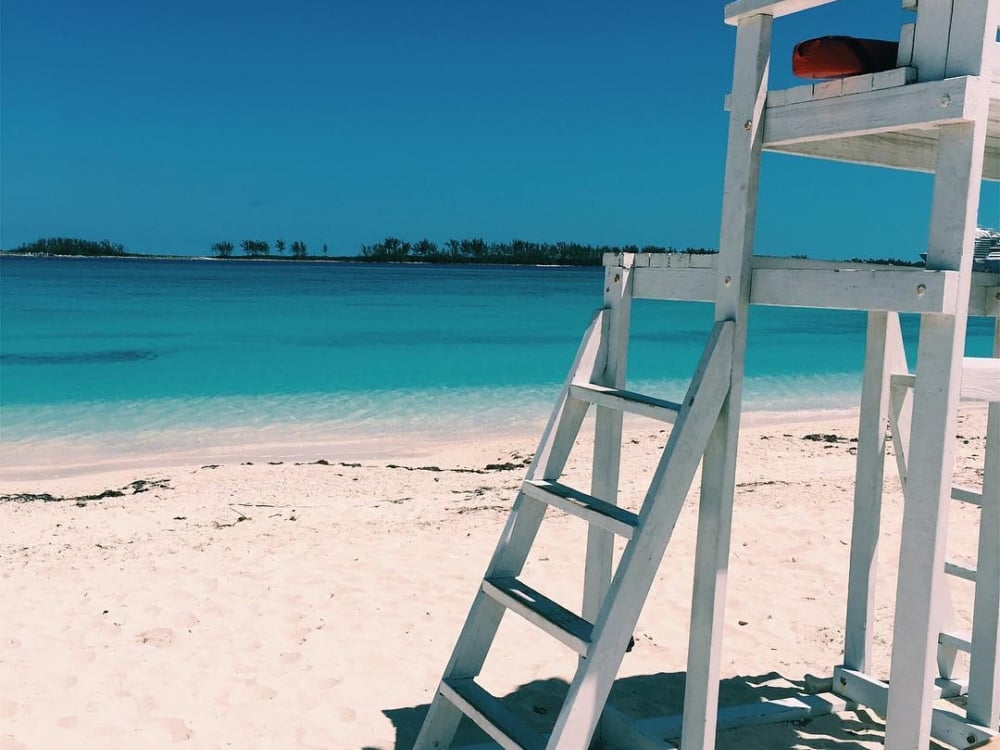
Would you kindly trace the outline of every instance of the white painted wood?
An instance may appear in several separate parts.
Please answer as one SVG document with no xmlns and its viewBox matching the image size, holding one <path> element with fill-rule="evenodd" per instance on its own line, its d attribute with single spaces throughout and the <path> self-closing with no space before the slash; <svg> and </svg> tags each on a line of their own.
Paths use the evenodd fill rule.
<svg viewBox="0 0 1000 750">
<path fill-rule="evenodd" d="M 907 67 L 912 66 L 913 46 L 915 27 L 913 23 L 903 24 L 901 28 L 899 46 L 897 54 L 897 66 L 902 67 Z"/>
<path fill-rule="evenodd" d="M 959 651 L 971 652 L 971 635 L 967 633 L 949 632 L 943 632 L 939 634 L 938 643 L 944 645 L 948 645 Z"/>
<path fill-rule="evenodd" d="M 973 613 L 973 641 L 970 662 L 970 678 L 967 714 L 970 721 L 990 727 L 1000 727 L 1000 403 L 992 402 L 988 408 L 986 445 L 977 565 L 977 580 Z M 994 323 L 994 355 L 1000 358 L 1000 319 Z"/>
<path fill-rule="evenodd" d="M 962 400 L 995 402 L 1000 401 L 1000 358 L 974 358 L 968 357 L 964 359 L 961 386 L 961 396 Z"/>
<path fill-rule="evenodd" d="M 959 304 L 959 275 L 954 272 L 932 272 L 910 269 L 903 270 L 857 269 L 834 270 L 792 269 L 772 270 L 759 268 L 754 270 L 751 301 L 755 304 L 832 309 L 887 310 L 906 312 L 954 312 Z"/>
<path fill-rule="evenodd" d="M 680 404 L 660 399 L 624 389 L 612 388 L 590 384 L 586 385 L 574 384 L 571 388 L 571 394 L 576 398 L 623 412 L 635 414 L 666 423 L 673 423 L 680 409 Z"/>
<path fill-rule="evenodd" d="M 904 490 L 907 483 L 907 459 L 909 451 L 913 402 L 912 384 L 905 386 L 900 386 L 897 381 L 903 378 L 912 378 L 915 383 L 913 376 L 903 376 L 893 375 L 892 380 L 892 386 L 890 394 L 890 425 L 897 468 L 897 475 Z"/>
<path fill-rule="evenodd" d="M 856 703 L 868 707 L 885 717 L 887 708 L 887 697 L 891 693 L 886 683 L 859 672 L 839 668 L 835 670 L 834 683 L 835 692 Z M 931 735 L 955 747 L 963 747 L 970 744 L 996 735 L 985 727 L 971 723 L 956 714 L 940 709 L 934 709 L 929 722 L 932 728 Z M 942 696 L 942 690 L 936 686 L 929 691 L 935 700 Z"/>
<path fill-rule="evenodd" d="M 735 25 L 756 15 L 762 14 L 774 17 L 778 17 L 802 11 L 830 3 L 835 0 L 738 0 L 725 5 L 725 23 Z"/>
<path fill-rule="evenodd" d="M 981 506 L 983 498 L 981 492 L 970 488 L 958 486 L 953 486 L 951 494 L 952 499 L 959 501 Z"/>
<path fill-rule="evenodd" d="M 919 369 L 914 390 L 914 405 L 899 564 L 885 744 L 887 750 L 910 750 L 928 745 L 930 735 L 931 691 L 939 625 L 934 607 L 940 602 L 944 571 L 944 554 L 954 452 L 954 432 L 966 326 L 964 303 L 969 293 L 965 286 L 956 315 L 922 315 L 917 361 Z M 953 125 L 941 130 L 928 245 L 927 268 L 961 271 L 961 285 L 970 284 L 972 252 L 986 131 L 984 118 L 977 123 Z"/>
<path fill-rule="evenodd" d="M 977 573 L 976 569 L 950 562 L 946 562 L 945 567 L 945 574 L 975 583 L 977 578 Z"/>
<path fill-rule="evenodd" d="M 975 315 L 995 317 L 1000 317 L 1000 286 L 995 285 L 991 279 L 995 278 L 1000 282 L 1000 274 L 981 274 L 973 273 L 973 289 L 970 298 L 970 315 Z"/>
<path fill-rule="evenodd" d="M 762 701 L 755 703 L 720 708 L 718 712 L 717 727 L 720 732 L 743 727 L 805 720 L 845 710 L 847 705 L 845 700 L 833 694 L 825 693 L 811 695 L 803 694 L 792 697 Z M 636 722 L 638 729 L 646 736 L 677 738 L 681 736 L 683 716 L 677 716 L 641 719 Z"/>
<path fill-rule="evenodd" d="M 892 373 L 907 369 L 898 315 L 883 311 L 869 312 L 856 463 L 856 476 L 851 540 L 844 655 L 844 666 L 851 670 L 867 671 L 870 664 L 877 568 L 877 553 L 880 534 L 885 455 L 887 446 L 886 429 L 889 421 L 890 383 Z"/>
<path fill-rule="evenodd" d="M 677 746 L 660 735 L 650 735 L 641 731 L 634 720 L 609 703 L 605 708 L 602 716 L 600 730 L 600 747 L 604 750 L 677 750 Z"/>
<path fill-rule="evenodd" d="M 953 0 L 920 0 L 915 25 L 913 44 L 913 65 L 917 68 L 920 81 L 936 81 L 945 78 L 948 55 L 949 33 L 951 24 Z"/>
<path fill-rule="evenodd" d="M 853 95 L 827 98 L 769 108 L 764 130 L 764 148 L 769 150 L 779 146 L 803 141 L 850 137 L 971 121 L 987 107 L 989 82 L 971 76 L 877 90 Z"/>
<path fill-rule="evenodd" d="M 482 592 L 509 610 L 513 611 L 582 656 L 586 656 L 589 649 L 592 630 L 591 624 L 526 584 L 516 578 L 503 578 L 499 579 L 483 579 Z"/>
<path fill-rule="evenodd" d="M 682 411 L 670 435 L 643 504 L 636 533 L 622 555 L 601 613 L 595 623 L 588 659 L 581 661 L 549 740 L 548 749 L 585 748 L 590 741 L 645 599 L 671 535 L 730 381 L 734 326 L 731 322 L 719 322 L 714 328 L 707 347 L 683 402 Z"/>
<path fill-rule="evenodd" d="M 903 63 L 899 67 L 885 71 L 864 74 L 797 86 L 787 89 L 772 90 L 767 93 L 766 107 L 770 109 L 805 102 L 902 86 L 916 81 L 916 70 Z M 725 110 L 731 110 L 731 98 Z"/>
<path fill-rule="evenodd" d="M 708 750 L 715 745 L 722 642 L 745 353 L 763 133 L 767 125 L 764 114 L 768 80 L 772 26 L 771 16 L 754 16 L 738 23 L 727 150 L 715 299 L 715 320 L 731 327 L 730 375 L 722 404 L 705 446 L 700 499 L 684 702 L 682 746 L 687 750 Z"/>
<path fill-rule="evenodd" d="M 527 480 L 521 490 L 528 496 L 582 519 L 595 526 L 605 529 L 618 535 L 625 539 L 631 539 L 638 521 L 636 514 L 573 489 L 560 483 L 543 480 Z"/>
<path fill-rule="evenodd" d="M 948 271 L 928 271 L 917 268 L 800 259 L 754 256 L 751 303 L 762 305 L 862 310 L 885 309 L 913 313 L 954 311 L 958 303 L 959 273 Z M 635 269 L 633 297 L 639 299 L 714 301 L 716 274 L 714 268 L 695 269 L 664 264 Z M 969 299 L 969 314 L 994 316 L 1000 314 L 999 288 L 993 283 L 999 279 L 997 274 L 976 273 Z M 699 256 L 717 262 L 717 255 Z"/>
<path fill-rule="evenodd" d="M 451 703 L 456 705 L 505 750 L 542 750 L 544 746 L 544 739 L 528 727 L 499 701 L 488 693 L 471 679 L 449 680 L 442 683 L 440 691 Z"/>
<path fill-rule="evenodd" d="M 634 292 L 635 299 L 645 299 L 703 301 L 714 301 L 716 275 L 713 268 L 702 269 L 646 268 L 636 272 Z"/>
<path fill-rule="evenodd" d="M 948 77 L 968 75 L 992 75 L 994 52 L 996 45 L 998 13 L 1000 6 L 991 0 L 963 0 L 959 2 L 954 2 L 948 44 L 948 51 L 945 74 Z"/>
<path fill-rule="evenodd" d="M 604 303 L 607 312 L 603 355 L 600 359 L 602 366 L 583 382 L 620 389 L 625 386 L 631 308 L 632 268 L 625 266 L 606 269 Z M 595 430 L 591 492 L 593 496 L 612 504 L 617 504 L 623 421 L 623 412 L 598 403 L 595 418 Z M 583 616 L 590 622 L 596 618 L 610 585 L 614 551 L 614 536 L 610 531 L 596 525 L 588 527 L 582 607 Z"/>
</svg>

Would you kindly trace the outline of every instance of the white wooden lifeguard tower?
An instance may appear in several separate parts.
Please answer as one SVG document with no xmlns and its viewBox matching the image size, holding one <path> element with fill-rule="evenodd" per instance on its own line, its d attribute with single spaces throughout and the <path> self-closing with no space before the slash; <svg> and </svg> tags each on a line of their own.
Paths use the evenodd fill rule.
<svg viewBox="0 0 1000 750">
<path fill-rule="evenodd" d="M 739 0 L 725 7 L 725 20 L 737 29 L 719 256 L 627 255 L 607 258 L 604 306 L 588 329 L 414 747 L 418 750 L 449 747 L 461 716 L 469 716 L 503 748 L 587 749 L 699 463 L 702 474 L 681 748 L 703 750 L 715 746 L 720 656 L 748 313 L 750 304 L 867 310 L 869 323 L 861 408 L 843 664 L 834 670 L 825 699 L 802 702 L 801 711 L 832 710 L 846 701 L 867 706 L 886 718 L 885 746 L 894 750 L 927 749 L 931 735 L 957 748 L 995 737 L 1000 721 L 1000 325 L 994 320 L 994 358 L 964 358 L 967 316 L 1000 317 L 1000 275 L 972 272 L 973 245 L 981 178 L 1000 179 L 1000 57 L 996 51 L 1000 0 L 907 0 L 916 17 L 902 31 L 897 69 L 769 93 L 768 70 L 773 19 L 825 4 L 833 0 Z M 935 173 L 925 269 L 918 269 L 758 257 L 752 254 L 761 150 Z M 506 610 L 514 611 L 580 654 L 579 666 L 551 732 L 541 735 L 475 682 Z M 678 404 L 623 390 L 631 301 L 637 298 L 713 301 L 716 321 L 688 391 Z M 891 432 L 905 494 L 889 682 L 869 675 L 875 575 L 887 430 Z M 518 579 L 549 505 L 589 522 L 585 584 L 579 615 Z M 639 513 L 617 506 L 623 412 L 640 413 L 674 425 Z M 952 486 L 956 415 L 960 398 L 990 402 L 982 488 Z M 982 505 L 976 571 L 944 559 L 949 505 L 957 500 Z M 596 408 L 592 486 L 587 493 L 558 482 L 589 406 Z M 942 631 L 948 575 L 976 582 L 972 632 L 966 636 Z M 601 728 L 604 747 L 669 748 L 654 718 L 615 735 L 620 715 Z M 907 369 L 898 317 L 900 312 L 920 314 L 918 369 Z M 935 708 L 935 699 L 966 693 L 965 711 Z M 971 652 L 968 678 L 952 674 L 957 649 Z M 628 540 L 618 566 L 611 566 L 614 535 Z M 795 718 L 786 704 L 774 713 L 781 721 Z M 727 725 L 738 723 L 739 711 L 728 710 Z"/>
</svg>

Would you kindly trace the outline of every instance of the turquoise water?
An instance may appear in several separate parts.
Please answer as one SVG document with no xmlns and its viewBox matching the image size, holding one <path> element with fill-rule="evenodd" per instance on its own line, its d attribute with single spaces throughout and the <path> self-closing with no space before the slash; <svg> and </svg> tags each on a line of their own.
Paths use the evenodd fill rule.
<svg viewBox="0 0 1000 750">
<path fill-rule="evenodd" d="M 39 445 L 95 454 L 150 452 L 272 442 L 350 443 L 401 435 L 424 439 L 531 430 L 545 418 L 602 291 L 602 268 L 462 267 L 188 260 L 3 258 L 0 262 L 0 438 L 5 448 L 4 465 L 33 460 Z M 865 314 L 851 312 L 754 308 L 748 345 L 746 402 L 751 410 L 837 409 L 857 406 L 864 341 Z M 707 304 L 636 302 L 629 370 L 631 385 L 671 399 L 681 396 L 704 344 L 713 312 Z M 971 321 L 968 350 L 982 356 L 990 351 L 991 329 L 985 321 Z M 905 321 L 911 339 L 915 321 Z"/>
</svg>

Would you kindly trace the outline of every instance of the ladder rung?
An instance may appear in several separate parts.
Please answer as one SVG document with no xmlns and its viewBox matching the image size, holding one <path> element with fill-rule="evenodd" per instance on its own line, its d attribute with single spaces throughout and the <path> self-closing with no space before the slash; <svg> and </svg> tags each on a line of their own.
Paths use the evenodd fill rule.
<svg viewBox="0 0 1000 750">
<path fill-rule="evenodd" d="M 581 655 L 586 656 L 589 650 L 593 625 L 514 577 L 484 579 L 482 586 L 483 592 L 499 603 L 516 612 Z"/>
<path fill-rule="evenodd" d="M 631 539 L 638 522 L 637 515 L 612 504 L 581 492 L 562 484 L 545 480 L 527 480 L 522 487 L 522 492 L 528 496 L 581 518 L 593 525 L 613 532 L 627 539 Z"/>
<path fill-rule="evenodd" d="M 974 489 L 955 485 L 952 488 L 952 499 L 981 506 L 982 504 L 982 493 Z"/>
<path fill-rule="evenodd" d="M 969 634 L 941 632 L 939 635 L 938 641 L 940 645 L 950 646 L 964 652 L 971 652 L 971 640 Z"/>
<path fill-rule="evenodd" d="M 680 404 L 652 397 L 631 391 L 592 384 L 572 384 L 569 392 L 575 398 L 595 404 L 647 417 L 669 423 L 674 423 L 681 408 Z"/>
<path fill-rule="evenodd" d="M 976 581 L 976 570 L 953 563 L 949 562 L 945 562 L 945 573 L 952 576 L 974 582 Z"/>
<path fill-rule="evenodd" d="M 439 688 L 439 692 L 450 702 L 473 721 L 505 750 L 544 750 L 545 742 L 544 738 L 532 729 L 498 700 L 481 687 L 471 677 L 462 679 L 444 679 Z"/>
</svg>

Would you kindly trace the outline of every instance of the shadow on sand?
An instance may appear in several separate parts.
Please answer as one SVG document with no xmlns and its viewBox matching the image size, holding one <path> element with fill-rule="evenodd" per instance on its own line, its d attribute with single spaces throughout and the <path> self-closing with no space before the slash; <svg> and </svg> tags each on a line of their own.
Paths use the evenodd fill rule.
<svg viewBox="0 0 1000 750">
<path fill-rule="evenodd" d="M 836 715 L 818 716 L 797 721 L 731 729 L 719 733 L 716 750 L 864 750 L 874 744 L 881 745 L 884 729 L 882 720 L 864 708 Z M 608 703 L 631 721 L 678 715 L 683 711 L 684 672 L 622 678 L 616 681 Z M 543 734 L 552 729 L 569 685 L 561 679 L 534 680 L 502 698 L 502 702 L 530 726 Z M 722 681 L 720 688 L 720 707 L 739 706 L 801 696 L 804 684 L 786 679 L 776 672 L 762 675 L 733 677 Z M 429 705 L 384 710 L 397 732 L 392 750 L 411 750 Z M 463 718 L 453 746 L 458 749 L 468 746 L 484 750 L 489 747 L 489 738 L 468 719 Z M 598 736 L 591 745 L 592 750 L 605 750 L 614 747 Z M 660 734 L 659 739 L 675 740 L 677 736 Z M 391 750 L 387 748 L 364 748 L 361 750 Z"/>
</svg>

